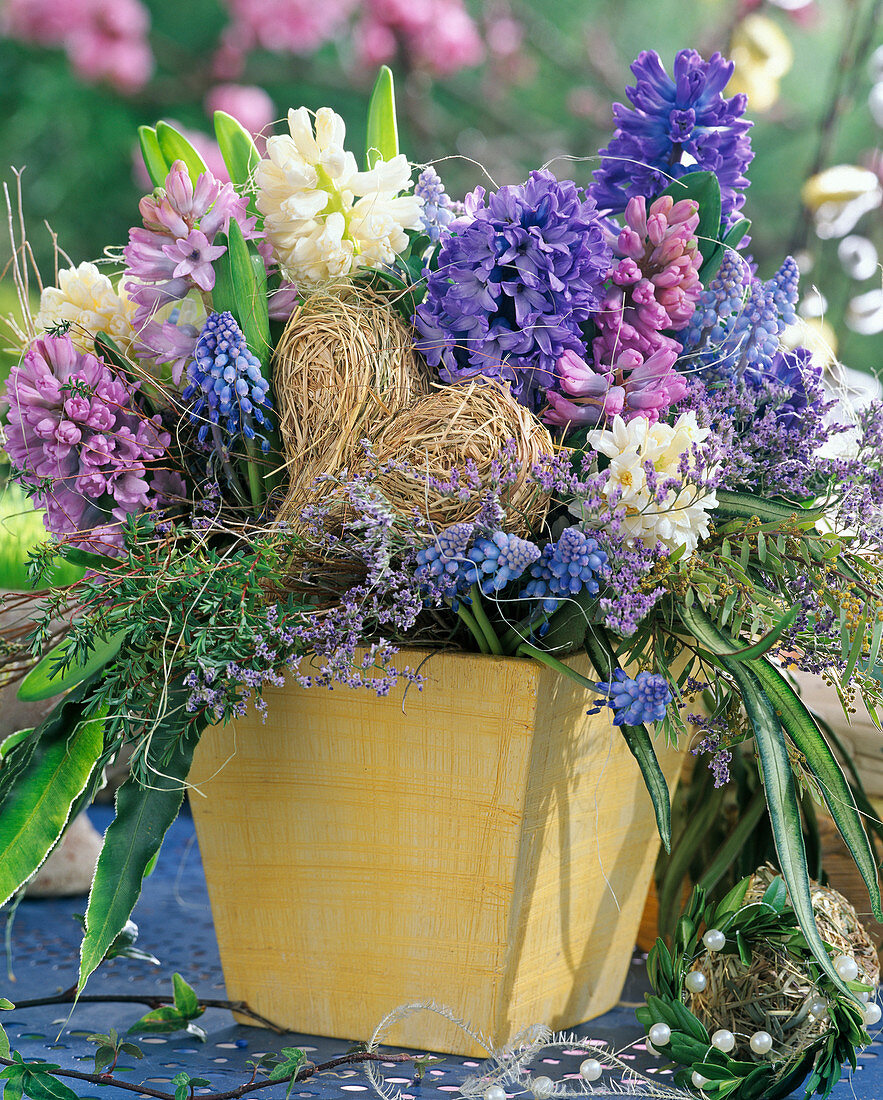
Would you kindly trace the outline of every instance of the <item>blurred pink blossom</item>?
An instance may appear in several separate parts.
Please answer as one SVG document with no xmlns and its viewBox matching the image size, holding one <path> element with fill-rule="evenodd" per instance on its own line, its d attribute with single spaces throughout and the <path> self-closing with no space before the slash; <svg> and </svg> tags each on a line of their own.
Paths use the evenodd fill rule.
<svg viewBox="0 0 883 1100">
<path fill-rule="evenodd" d="M 86 82 L 107 81 L 122 92 L 131 93 L 143 87 L 153 72 L 154 60 L 147 38 L 150 23 L 148 11 L 139 0 L 67 0 L 63 3 L 53 0 L 7 0 L 0 17 L 0 30 L 9 36 L 47 46 L 59 46 L 64 48 L 76 73 Z"/>
<path fill-rule="evenodd" d="M 364 0 L 361 6 L 361 17 L 355 28 L 355 48 L 360 61 L 369 67 L 393 60 L 400 48 L 413 64 L 435 75 L 446 75 L 480 63 L 486 53 L 477 25 L 463 6 L 462 0 Z"/>
<path fill-rule="evenodd" d="M 359 7 L 359 0 L 254 0 L 223 0 L 233 18 L 233 23 L 225 32 L 224 43 L 247 50 L 256 46 L 276 52 L 290 52 L 298 54 L 309 54 L 334 37 L 349 17 Z"/>
<path fill-rule="evenodd" d="M 223 111 L 235 118 L 253 135 L 258 139 L 266 137 L 269 128 L 276 117 L 276 110 L 272 99 L 262 88 L 252 85 L 227 84 L 218 84 L 208 92 L 205 102 L 206 112 L 211 119 L 216 111 Z M 259 140 L 259 146 L 264 143 Z"/>
</svg>

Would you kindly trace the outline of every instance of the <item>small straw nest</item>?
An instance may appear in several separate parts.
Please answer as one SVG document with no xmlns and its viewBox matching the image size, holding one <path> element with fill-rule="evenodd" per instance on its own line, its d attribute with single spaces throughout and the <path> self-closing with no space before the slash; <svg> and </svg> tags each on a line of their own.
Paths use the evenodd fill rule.
<svg viewBox="0 0 883 1100">
<path fill-rule="evenodd" d="M 279 511 L 279 518 L 296 522 L 303 505 L 318 498 L 324 490 L 312 484 L 320 473 L 335 473 L 352 466 L 363 437 L 373 437 L 381 425 L 429 388 L 429 370 L 414 349 L 412 333 L 394 311 L 387 295 L 343 281 L 310 291 L 288 321 L 274 353 L 273 372 L 282 438 L 290 482 L 286 498 Z"/>
<path fill-rule="evenodd" d="M 706 975 L 707 985 L 701 993 L 687 994 L 687 1006 L 711 1032 L 724 1027 L 736 1036 L 737 1044 L 732 1056 L 753 1059 L 749 1049 L 749 1037 L 758 1030 L 766 1030 L 773 1037 L 773 1054 L 777 1062 L 794 1059 L 827 1029 L 827 1022 L 810 1017 L 809 1007 L 817 995 L 811 979 L 787 951 L 777 945 L 751 944 L 751 965 L 746 968 L 737 955 L 706 952 L 697 959 L 697 967 Z M 859 969 L 858 980 L 876 987 L 880 975 L 879 960 L 871 937 L 861 924 L 855 909 L 839 892 L 812 882 L 811 889 L 813 909 L 822 938 L 839 953 L 854 957 Z M 755 872 L 744 903 L 758 902 L 778 872 L 768 865 Z"/>
<path fill-rule="evenodd" d="M 440 387 L 421 397 L 391 419 L 373 439 L 373 451 L 381 470 L 377 486 L 398 512 L 411 515 L 416 510 L 439 530 L 473 519 L 481 507 L 482 493 L 442 493 L 428 483 L 430 478 L 446 484 L 455 470 L 463 474 L 468 465 L 474 468 L 483 488 L 492 485 L 494 464 L 509 441 L 515 440 L 514 481 L 502 490 L 501 503 L 507 515 L 507 529 L 523 535 L 538 528 L 548 510 L 549 498 L 530 475 L 539 457 L 555 450 L 548 429 L 512 396 L 508 386 L 484 381 Z M 396 464 L 392 470 L 382 469 L 388 463 Z"/>
</svg>

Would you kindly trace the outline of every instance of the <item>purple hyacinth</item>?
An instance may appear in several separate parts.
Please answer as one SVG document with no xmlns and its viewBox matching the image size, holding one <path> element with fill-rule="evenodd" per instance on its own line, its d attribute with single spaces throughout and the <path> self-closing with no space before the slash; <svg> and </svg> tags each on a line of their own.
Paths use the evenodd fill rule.
<svg viewBox="0 0 883 1100">
<path fill-rule="evenodd" d="M 798 293 L 799 271 L 793 258 L 787 257 L 772 279 L 765 281 L 751 277 L 746 262 L 727 261 L 718 276 L 701 296 L 694 316 L 700 318 L 680 335 L 692 370 L 704 365 L 714 378 L 762 376 L 770 372 L 780 345 L 780 337 L 787 326 L 796 320 L 795 306 Z"/>
<path fill-rule="evenodd" d="M 137 385 L 118 375 L 101 358 L 79 352 L 69 337 L 45 336 L 32 342 L 20 365 L 12 367 L 7 384 L 6 450 L 23 485 L 38 489 L 34 496 L 36 505 L 45 510 L 44 525 L 55 536 L 83 536 L 75 540 L 114 554 L 123 545 L 122 526 L 127 516 L 158 508 L 184 493 L 183 481 L 161 465 L 171 440 L 158 415 L 150 418 L 138 409 L 135 399 Z"/>
<path fill-rule="evenodd" d="M 616 669 L 611 682 L 599 682 L 596 686 L 603 696 L 596 701 L 596 706 L 587 713 L 598 713 L 603 706 L 609 706 L 613 712 L 613 724 L 634 726 L 663 720 L 668 706 L 673 698 L 669 684 L 662 675 L 643 671 L 633 680 L 622 669 Z"/>
<path fill-rule="evenodd" d="M 421 338 L 417 345 L 447 384 L 482 375 L 510 382 L 516 399 L 534 410 L 541 405 L 543 390 L 554 384 L 556 363 L 567 349 L 585 355 L 585 343 L 580 327 L 600 305 L 603 281 L 610 269 L 612 253 L 602 231 L 594 202 L 571 182 L 558 182 L 550 171 L 533 172 L 525 185 L 503 187 L 486 197 L 482 187 L 467 198 L 465 215 L 453 223 L 438 252 L 438 269 L 427 275 L 427 294 L 414 319 Z"/>
<path fill-rule="evenodd" d="M 527 568 L 540 557 L 540 548 L 533 543 L 498 529 L 488 537 L 478 537 L 466 556 L 474 567 L 466 570 L 465 579 L 470 585 L 477 583 L 485 596 L 498 592 L 508 584 L 520 578 Z"/>
<path fill-rule="evenodd" d="M 453 599 L 458 595 L 468 592 L 472 582 L 466 576 L 474 576 L 474 564 L 466 555 L 474 534 L 474 525 L 470 523 L 458 523 L 436 534 L 432 544 L 421 549 L 417 555 L 418 567 L 415 572 L 415 577 L 430 590 L 432 595 L 442 599 Z"/>
<path fill-rule="evenodd" d="M 744 173 L 753 156 L 748 133 L 751 123 L 742 118 L 748 101 L 742 93 L 727 99 L 722 94 L 735 66 L 716 52 L 707 62 L 694 50 L 682 50 L 675 56 L 674 79 L 670 78 L 655 51 L 643 51 L 631 66 L 637 84 L 625 90 L 633 108 L 616 103 L 613 109 L 617 127 L 609 146 L 601 151 L 601 166 L 595 173 L 591 192 L 601 210 L 613 212 L 623 211 L 629 199 L 640 195 L 650 199 L 665 189 L 673 179 L 692 171 L 706 170 L 714 172 L 720 182 L 723 218 L 742 206 L 748 181 Z"/>
<path fill-rule="evenodd" d="M 598 576 L 607 564 L 608 556 L 595 539 L 585 535 L 578 527 L 573 526 L 564 530 L 556 542 L 547 544 L 543 549 L 540 559 L 533 564 L 530 571 L 531 579 L 521 594 L 521 598 L 542 600 L 542 610 L 548 613 L 554 612 L 560 604 L 561 598 L 574 597 L 584 590 L 593 596 L 599 593 Z"/>
<path fill-rule="evenodd" d="M 776 422 L 787 430 L 795 429 L 804 421 L 808 410 L 817 410 L 824 397 L 821 368 L 812 362 L 812 354 L 807 348 L 799 347 L 790 352 L 778 351 L 766 369 L 753 368 L 745 371 L 745 380 L 756 388 L 769 390 L 771 397 L 770 404 L 775 408 Z"/>
<path fill-rule="evenodd" d="M 127 266 L 124 275 L 124 288 L 136 306 L 133 323 L 138 335 L 137 353 L 171 365 L 174 382 L 179 384 L 186 361 L 192 353 L 199 333 L 194 326 L 156 319 L 157 310 L 186 297 L 191 291 L 208 292 L 214 287 L 215 275 L 212 264 L 226 251 L 226 247 L 212 243 L 218 233 L 227 231 L 231 220 L 236 221 L 246 239 L 256 238 L 255 219 L 247 216 L 247 198 L 238 194 L 232 184 L 219 181 L 208 171 L 200 175 L 194 186 L 184 162 L 175 160 L 163 186 L 141 200 L 139 206 L 144 226 L 132 228 L 124 254 Z"/>
<path fill-rule="evenodd" d="M 423 200 L 421 215 L 423 230 L 432 243 L 436 243 L 446 232 L 455 215 L 449 197 L 446 192 L 442 181 L 434 167 L 428 166 L 420 172 L 414 188 L 414 194 Z"/>
<path fill-rule="evenodd" d="M 215 449 L 229 449 L 230 443 L 242 436 L 249 440 L 259 439 L 264 453 L 270 450 L 270 442 L 260 430 L 272 431 L 273 425 L 267 414 L 273 408 L 268 396 L 269 384 L 262 374 L 260 361 L 247 347 L 244 335 L 230 312 L 210 314 L 199 336 L 192 361 L 188 365 L 189 384 L 183 394 L 183 402 L 194 401 L 190 410 L 191 422 L 200 424 L 198 436 L 200 442 L 205 443 L 211 430 Z M 222 427 L 227 434 L 226 441 L 221 436 Z"/>
</svg>

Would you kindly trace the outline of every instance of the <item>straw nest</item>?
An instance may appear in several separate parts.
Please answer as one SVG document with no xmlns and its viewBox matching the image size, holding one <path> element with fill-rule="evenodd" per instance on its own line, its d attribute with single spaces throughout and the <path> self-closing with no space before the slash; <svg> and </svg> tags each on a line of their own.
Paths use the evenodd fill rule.
<svg viewBox="0 0 883 1100">
<path fill-rule="evenodd" d="M 707 952 L 698 957 L 697 965 L 707 976 L 707 985 L 701 993 L 687 995 L 687 1007 L 712 1031 L 725 1027 L 737 1036 L 736 1058 L 740 1048 L 746 1048 L 751 1034 L 763 1029 L 773 1037 L 777 1060 L 786 1061 L 796 1057 L 828 1028 L 828 1020 L 811 1017 L 809 1007 L 818 995 L 812 982 L 795 957 L 776 944 L 751 943 L 751 965 L 746 968 L 737 955 Z M 872 940 L 861 924 L 854 907 L 835 890 L 812 883 L 811 890 L 814 913 L 822 938 L 839 953 L 853 957 L 859 968 L 858 980 L 876 987 L 880 974 L 879 960 Z M 754 873 L 744 904 L 758 901 L 778 872 L 766 865 Z"/>
<path fill-rule="evenodd" d="M 312 484 L 321 473 L 337 473 L 354 464 L 363 437 L 373 437 L 382 425 L 429 388 L 429 370 L 413 348 L 412 334 L 392 308 L 389 296 L 342 281 L 310 292 L 289 320 L 274 353 L 273 371 L 281 431 L 290 482 L 286 499 L 279 511 L 279 519 L 296 520 L 304 504 L 317 498 L 322 490 Z"/>
<path fill-rule="evenodd" d="M 532 413 L 513 398 L 508 386 L 485 381 L 436 388 L 393 417 L 373 439 L 373 450 L 381 469 L 377 486 L 399 513 L 412 514 L 416 510 L 438 529 L 473 519 L 481 507 L 483 492 L 438 491 L 433 482 L 449 483 L 453 472 L 473 469 L 483 490 L 494 485 L 496 463 L 507 444 L 514 439 L 515 448 L 512 461 L 513 481 L 501 490 L 501 503 L 507 514 L 507 529 L 522 534 L 537 529 L 547 512 L 549 500 L 530 475 L 539 456 L 553 452 L 553 442 L 547 429 Z"/>
</svg>

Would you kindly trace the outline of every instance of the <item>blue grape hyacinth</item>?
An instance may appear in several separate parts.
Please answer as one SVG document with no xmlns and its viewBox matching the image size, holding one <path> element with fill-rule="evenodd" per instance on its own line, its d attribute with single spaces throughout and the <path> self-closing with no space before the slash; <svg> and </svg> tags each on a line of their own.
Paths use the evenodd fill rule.
<svg viewBox="0 0 883 1100">
<path fill-rule="evenodd" d="M 634 680 L 618 668 L 610 682 L 599 682 L 596 686 L 602 697 L 596 700 L 596 706 L 587 713 L 598 714 L 603 706 L 609 706 L 613 712 L 613 724 L 634 726 L 662 720 L 673 697 L 669 683 L 660 675 L 646 671 L 640 672 Z"/>
<path fill-rule="evenodd" d="M 265 433 L 273 430 L 273 424 L 267 414 L 273 409 L 268 395 L 269 382 L 263 377 L 259 360 L 248 348 L 243 334 L 232 314 L 226 311 L 209 315 L 199 335 L 193 357 L 188 366 L 189 384 L 183 394 L 184 402 L 193 402 L 190 411 L 190 421 L 199 424 L 198 438 L 201 443 L 206 443 L 211 432 L 214 447 L 227 447 L 239 437 L 259 441 L 264 453 L 270 450 L 270 442 Z"/>
<path fill-rule="evenodd" d="M 592 596 L 599 594 L 598 576 L 608 561 L 607 553 L 600 549 L 597 540 L 584 534 L 578 527 L 572 526 L 563 531 L 557 542 L 547 544 L 543 549 L 540 559 L 532 565 L 530 572 L 531 579 L 521 593 L 521 598 L 542 599 L 542 610 L 550 614 L 557 609 L 562 598 L 573 597 L 585 590 Z"/>
<path fill-rule="evenodd" d="M 453 599 L 469 590 L 475 571 L 474 563 L 465 556 L 474 534 L 474 524 L 465 522 L 452 525 L 434 536 L 434 542 L 420 550 L 416 556 L 418 565 L 414 576 L 440 598 Z"/>
<path fill-rule="evenodd" d="M 469 583 L 478 583 L 485 596 L 499 591 L 509 583 L 520 578 L 527 568 L 541 556 L 538 545 L 498 529 L 488 537 L 479 537 L 466 556 L 474 565 L 466 574 Z"/>
</svg>

